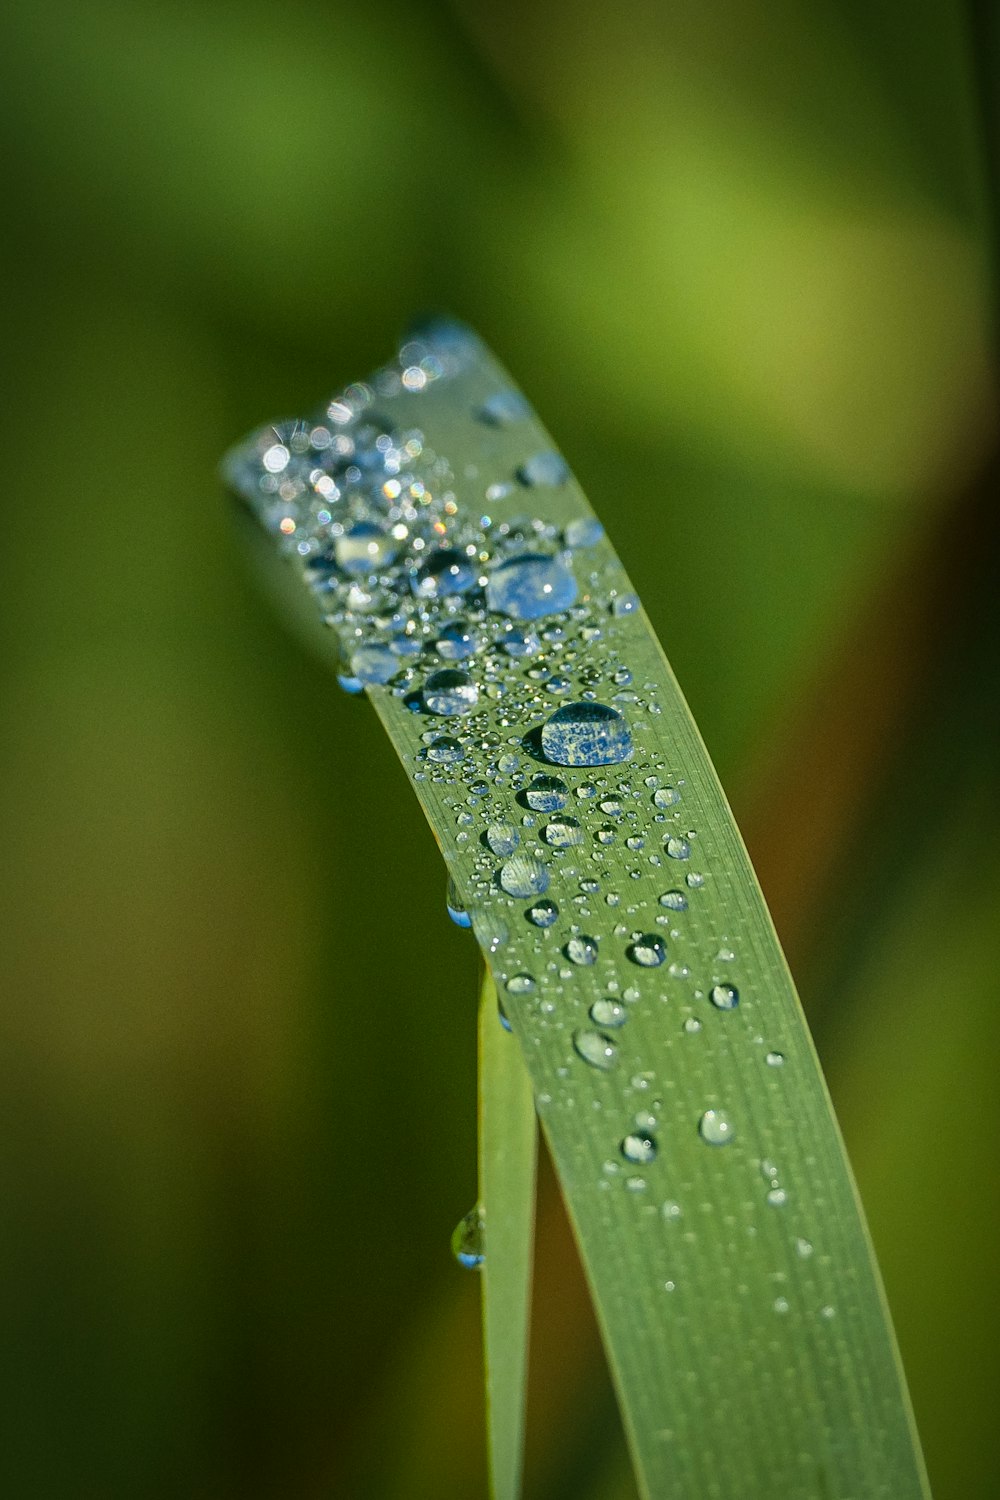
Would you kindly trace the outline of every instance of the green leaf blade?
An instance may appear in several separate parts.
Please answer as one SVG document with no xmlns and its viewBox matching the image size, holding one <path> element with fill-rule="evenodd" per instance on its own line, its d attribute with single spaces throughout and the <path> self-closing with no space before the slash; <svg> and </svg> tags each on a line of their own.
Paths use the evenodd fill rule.
<svg viewBox="0 0 1000 1500">
<path fill-rule="evenodd" d="M 468 662 L 475 707 L 442 716 L 421 697 L 433 669 L 423 658 L 405 674 L 367 687 L 434 831 L 519 1039 L 602 1328 L 641 1493 L 650 1500 L 727 1500 L 924 1499 L 928 1488 L 879 1278 L 825 1086 L 786 964 L 739 834 L 691 715 L 610 542 L 596 532 L 574 549 L 567 528 L 594 518 L 574 478 L 551 464 L 542 483 L 525 470 L 531 456 L 552 453 L 551 439 L 526 407 L 510 420 L 482 420 L 510 378 L 473 336 L 447 325 L 424 330 L 388 369 L 329 409 L 375 451 L 375 431 L 418 466 L 418 506 L 430 503 L 438 534 L 465 544 L 486 576 L 516 548 L 564 558 L 578 585 L 576 602 L 537 624 L 540 638 L 528 661 L 506 656 L 498 611 L 456 590 L 489 647 Z M 431 535 L 406 572 L 396 567 L 389 606 L 380 610 L 382 584 L 320 579 L 293 553 L 283 575 L 299 599 L 314 593 L 314 636 L 346 654 L 345 681 L 357 667 L 357 641 L 386 641 L 402 619 L 429 651 L 457 601 L 424 596 L 422 560 L 439 545 Z M 539 750 L 538 732 L 566 695 L 613 704 L 629 723 L 632 756 L 611 765 L 553 766 Z M 544 928 L 526 920 L 526 902 L 506 887 L 485 831 L 497 819 L 512 825 L 559 907 L 557 922 Z M 525 807 L 525 785 L 536 772 L 559 775 L 580 839 L 552 840 L 545 815 Z M 230 459 L 229 476 L 244 495 L 274 429 Z M 273 530 L 275 505 L 250 486 L 254 507 Z M 431 746 L 459 738 L 455 760 L 431 758 Z M 637 961 L 654 939 L 667 947 L 663 963 Z M 311 538 L 311 512 L 287 502 Z M 706 587 L 708 605 L 731 607 L 729 600 Z M 552 677 L 568 685 L 547 697 Z"/>
</svg>

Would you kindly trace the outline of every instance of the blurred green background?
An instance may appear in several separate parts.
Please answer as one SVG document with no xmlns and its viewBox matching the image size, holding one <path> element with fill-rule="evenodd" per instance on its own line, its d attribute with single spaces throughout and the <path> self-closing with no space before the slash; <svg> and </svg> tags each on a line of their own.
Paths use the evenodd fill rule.
<svg viewBox="0 0 1000 1500">
<path fill-rule="evenodd" d="M 222 449 L 254 423 L 306 409 L 383 358 L 412 312 L 444 307 L 479 327 L 536 403 L 609 527 L 683 683 L 748 838 L 802 991 L 869 1211 L 938 1500 L 996 1496 L 998 1011 L 996 480 L 989 20 L 947 0 L 742 0 L 511 5 L 253 0 L 13 0 L 0 24 L 0 119 L 4 133 L 5 525 L 0 571 L 3 906 L 0 1109 L 0 1492 L 3 1496 L 472 1500 L 484 1494 L 477 1284 L 450 1261 L 449 1231 L 474 1198 L 475 959 L 471 942 L 447 923 L 436 852 L 376 721 L 288 639 L 245 577 L 213 470 Z M 632 1494 L 612 1400 L 556 1190 L 543 1176 L 528 1491 L 531 1500 L 625 1500 Z"/>
</svg>

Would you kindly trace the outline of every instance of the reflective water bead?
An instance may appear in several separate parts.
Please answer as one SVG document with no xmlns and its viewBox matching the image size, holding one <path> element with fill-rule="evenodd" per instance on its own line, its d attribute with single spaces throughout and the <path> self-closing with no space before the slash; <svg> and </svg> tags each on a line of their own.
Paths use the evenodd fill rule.
<svg viewBox="0 0 1000 1500">
<path fill-rule="evenodd" d="M 784 1063 L 785 1059 L 782 1053 L 774 1051 L 769 1051 L 765 1057 L 766 1064 L 770 1067 L 781 1067 Z"/>
<path fill-rule="evenodd" d="M 525 628 L 508 620 L 497 635 L 497 644 L 510 656 L 517 659 L 533 656 L 541 649 L 541 642 L 538 635 L 534 630 Z"/>
<path fill-rule="evenodd" d="M 580 1028 L 573 1034 L 573 1045 L 579 1056 L 590 1065 L 602 1071 L 608 1071 L 614 1066 L 617 1059 L 617 1048 L 615 1042 L 609 1037 L 595 1030 Z"/>
<path fill-rule="evenodd" d="M 614 597 L 612 604 L 612 614 L 619 617 L 631 615 L 639 609 L 639 600 L 637 595 L 632 592 Z"/>
<path fill-rule="evenodd" d="M 466 1268 L 474 1269 L 482 1265 L 485 1254 L 485 1218 L 481 1209 L 478 1205 L 460 1219 L 452 1235 L 451 1242 L 452 1253 L 459 1264 Z"/>
<path fill-rule="evenodd" d="M 674 889 L 663 893 L 659 898 L 659 904 L 673 911 L 685 911 L 688 907 L 688 898 L 679 890 Z"/>
<path fill-rule="evenodd" d="M 728 1115 L 722 1110 L 708 1109 L 702 1115 L 699 1122 L 699 1132 L 703 1140 L 708 1144 L 714 1146 L 720 1146 L 730 1143 L 735 1137 L 735 1129 Z"/>
<path fill-rule="evenodd" d="M 504 821 L 499 821 L 488 824 L 485 833 L 486 842 L 492 853 L 499 858 L 506 858 L 513 854 L 520 842 L 520 835 L 517 829 L 512 823 Z"/>
<path fill-rule="evenodd" d="M 657 1142 L 652 1135 L 644 1131 L 637 1131 L 626 1136 L 620 1143 L 620 1151 L 625 1159 L 632 1162 L 644 1164 L 653 1161 L 657 1154 Z"/>
<path fill-rule="evenodd" d="M 705 876 L 697 872 L 691 872 L 685 878 L 685 882 L 690 889 L 699 889 L 703 887 L 705 883 Z"/>
<path fill-rule="evenodd" d="M 581 517 L 569 522 L 564 531 L 564 540 L 566 545 L 572 549 L 588 548 L 597 544 L 604 535 L 604 529 L 597 517 Z"/>
<path fill-rule="evenodd" d="M 775 1186 L 768 1191 L 766 1195 L 766 1200 L 769 1205 L 775 1207 L 783 1206 L 787 1200 L 787 1194 L 785 1189 L 779 1186 Z"/>
<path fill-rule="evenodd" d="M 667 956 L 667 948 L 660 934 L 645 933 L 638 938 L 627 949 L 628 957 L 639 966 L 650 968 L 663 964 Z"/>
<path fill-rule="evenodd" d="M 420 565 L 413 576 L 412 584 L 414 593 L 423 598 L 444 597 L 468 593 L 477 585 L 478 571 L 473 561 L 463 553 L 455 549 L 441 548 L 432 552 Z"/>
<path fill-rule="evenodd" d="M 628 1014 L 625 1006 L 615 999 L 609 997 L 599 999 L 592 1004 L 589 1011 L 590 1018 L 599 1026 L 613 1028 L 618 1028 L 625 1024 L 628 1018 Z"/>
<path fill-rule="evenodd" d="M 447 885 L 446 908 L 449 916 L 456 925 L 464 929 L 470 928 L 472 924 L 471 917 L 463 903 L 453 879 L 449 878 Z"/>
<path fill-rule="evenodd" d="M 358 647 L 351 656 L 351 673 L 361 683 L 367 685 L 385 685 L 400 671 L 400 663 L 387 646 L 371 644 Z"/>
<path fill-rule="evenodd" d="M 465 621 L 453 621 L 443 627 L 435 643 L 435 649 L 442 658 L 449 661 L 464 660 L 476 652 L 478 644 L 477 636 L 471 626 Z"/>
<path fill-rule="evenodd" d="M 665 850 L 669 857 L 676 860 L 685 860 L 690 857 L 691 849 L 689 841 L 685 838 L 674 835 L 665 840 Z"/>
<path fill-rule="evenodd" d="M 531 904 L 525 912 L 526 919 L 537 927 L 544 929 L 553 925 L 558 918 L 558 907 L 554 901 L 546 899 Z"/>
<path fill-rule="evenodd" d="M 468 713 L 478 702 L 479 688 L 466 672 L 453 668 L 445 668 L 431 674 L 426 681 L 423 693 L 424 706 L 431 712 L 443 716 L 454 716 Z"/>
<path fill-rule="evenodd" d="M 550 846 L 560 848 L 566 848 L 582 844 L 584 840 L 584 832 L 577 820 L 569 817 L 563 817 L 549 822 L 543 830 L 543 837 Z"/>
<path fill-rule="evenodd" d="M 503 427 L 525 419 L 530 413 L 530 408 L 525 398 L 518 392 L 512 389 L 504 389 L 494 393 L 486 399 L 476 413 L 478 418 L 489 425 Z"/>
<path fill-rule="evenodd" d="M 564 946 L 564 951 L 568 959 L 575 964 L 581 966 L 589 966 L 594 964 L 598 958 L 599 943 L 597 938 L 585 934 L 572 936 Z"/>
<path fill-rule="evenodd" d="M 392 563 L 398 554 L 399 546 L 380 526 L 371 522 L 360 521 L 349 528 L 334 542 L 334 553 L 338 567 L 350 575 L 366 576 Z"/>
<path fill-rule="evenodd" d="M 652 801 L 655 806 L 662 809 L 675 805 L 680 799 L 680 795 L 672 786 L 666 786 L 657 789 L 653 794 Z"/>
<path fill-rule="evenodd" d="M 795 1242 L 796 1253 L 800 1258 L 805 1259 L 810 1257 L 813 1253 L 813 1245 L 809 1240 L 803 1237 L 798 1237 Z"/>
<path fill-rule="evenodd" d="M 539 452 L 524 461 L 517 470 L 517 478 L 527 486 L 557 486 L 563 484 L 569 476 L 568 466 L 559 453 L 553 451 Z"/>
<path fill-rule="evenodd" d="M 527 899 L 544 894 L 549 884 L 549 875 L 546 867 L 523 851 L 518 851 L 501 865 L 498 877 L 502 889 L 508 894 L 518 899 Z"/>
<path fill-rule="evenodd" d="M 519 972 L 509 977 L 506 982 L 506 988 L 510 994 L 521 995 L 529 993 L 535 989 L 536 983 L 534 976 L 526 972 Z"/>
<path fill-rule="evenodd" d="M 426 752 L 427 759 L 438 764 L 451 764 L 459 762 L 464 758 L 465 751 L 460 742 L 452 737 L 443 735 L 435 737 L 428 746 Z"/>
<path fill-rule="evenodd" d="M 552 812 L 562 810 L 568 802 L 569 793 L 565 782 L 558 777 L 542 774 L 534 776 L 524 792 L 524 800 L 533 811 L 542 812 Z"/>
<path fill-rule="evenodd" d="M 577 584 L 571 572 L 556 558 L 541 554 L 527 553 L 509 560 L 493 570 L 489 576 L 487 586 L 487 602 L 491 610 L 518 620 L 534 620 L 568 609 L 577 599 Z"/>
<path fill-rule="evenodd" d="M 716 1008 L 725 1011 L 733 1010 L 738 1006 L 740 997 L 737 988 L 729 984 L 715 984 L 709 992 L 709 999 Z"/>
<path fill-rule="evenodd" d="M 623 714 L 608 706 L 589 700 L 562 705 L 544 724 L 541 731 L 542 750 L 547 759 L 555 764 L 572 767 L 617 764 L 629 758 L 633 750 L 631 733 Z"/>
</svg>

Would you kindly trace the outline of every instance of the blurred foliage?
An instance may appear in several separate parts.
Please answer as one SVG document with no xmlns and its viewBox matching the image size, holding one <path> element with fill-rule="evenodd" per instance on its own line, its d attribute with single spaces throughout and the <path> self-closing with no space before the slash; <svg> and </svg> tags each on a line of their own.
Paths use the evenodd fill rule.
<svg viewBox="0 0 1000 1500">
<path fill-rule="evenodd" d="M 208 0 L 13 0 L 0 23 L 0 118 L 5 132 L 6 524 L 2 565 L 2 1188 L 3 1492 L 21 1496 L 462 1498 L 484 1493 L 477 1286 L 450 1263 L 449 1230 L 475 1194 L 475 956 L 445 919 L 432 846 L 376 722 L 283 635 L 243 573 L 213 470 L 222 448 L 260 418 L 300 410 L 377 362 L 414 309 L 444 306 L 479 328 L 513 369 L 578 471 L 646 602 L 730 790 L 794 963 L 868 1207 L 938 1500 L 995 1495 L 997 1136 L 996 781 L 995 397 L 987 112 L 976 81 L 997 74 L 958 3 L 842 0 L 504 7 Z M 629 1496 L 611 1398 L 553 1181 L 543 1173 L 529 1460 L 532 1500 Z"/>
</svg>

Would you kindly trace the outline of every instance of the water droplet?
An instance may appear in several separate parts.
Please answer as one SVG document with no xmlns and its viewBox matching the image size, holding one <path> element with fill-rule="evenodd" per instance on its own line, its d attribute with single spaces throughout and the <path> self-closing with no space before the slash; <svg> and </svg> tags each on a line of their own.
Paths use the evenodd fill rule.
<svg viewBox="0 0 1000 1500">
<path fill-rule="evenodd" d="M 392 563 L 398 554 L 399 548 L 397 543 L 375 523 L 359 521 L 335 541 L 334 550 L 337 565 L 347 574 L 357 576 L 367 576 Z"/>
<path fill-rule="evenodd" d="M 657 1142 L 652 1135 L 644 1131 L 638 1131 L 625 1136 L 620 1145 L 621 1154 L 629 1161 L 639 1164 L 645 1164 L 653 1161 L 657 1154 Z"/>
<path fill-rule="evenodd" d="M 435 643 L 435 649 L 442 658 L 449 661 L 464 660 L 476 653 L 478 643 L 478 639 L 472 627 L 464 620 L 457 620 L 449 623 L 443 627 Z"/>
<path fill-rule="evenodd" d="M 766 1055 L 765 1060 L 767 1065 L 771 1067 L 779 1067 L 784 1064 L 785 1058 L 782 1053 L 774 1051 L 769 1051 Z"/>
<path fill-rule="evenodd" d="M 367 685 L 384 685 L 400 672 L 400 662 L 387 646 L 373 644 L 359 646 L 351 656 L 351 674 L 361 683 Z"/>
<path fill-rule="evenodd" d="M 573 1036 L 573 1045 L 580 1057 L 590 1065 L 602 1071 L 609 1071 L 615 1064 L 617 1057 L 617 1048 L 615 1042 L 609 1037 L 597 1031 L 588 1029 L 578 1029 Z"/>
<path fill-rule="evenodd" d="M 661 937 L 657 934 L 646 933 L 637 938 L 629 947 L 627 951 L 629 958 L 639 966 L 648 968 L 657 967 L 663 963 L 667 956 L 666 945 Z"/>
<path fill-rule="evenodd" d="M 472 560 L 460 551 L 448 548 L 440 548 L 432 552 L 420 565 L 413 576 L 413 592 L 421 598 L 436 598 L 465 594 L 476 588 L 478 577 L 477 568 Z"/>
<path fill-rule="evenodd" d="M 805 1259 L 810 1257 L 813 1253 L 813 1245 L 808 1239 L 801 1237 L 796 1239 L 796 1251 L 799 1257 Z"/>
<path fill-rule="evenodd" d="M 464 749 L 459 741 L 449 736 L 438 736 L 429 743 L 426 751 L 427 759 L 437 764 L 451 764 L 459 762 L 464 758 Z"/>
<path fill-rule="evenodd" d="M 582 701 L 562 705 L 544 724 L 541 731 L 541 747 L 547 759 L 556 764 L 566 766 L 595 766 L 615 764 L 628 759 L 632 753 L 632 738 L 627 722 L 617 710 L 596 702 Z"/>
<path fill-rule="evenodd" d="M 680 890 L 670 890 L 662 894 L 659 898 L 659 904 L 673 911 L 685 911 L 688 907 L 688 899 Z"/>
<path fill-rule="evenodd" d="M 788 1312 L 789 1308 L 789 1303 L 787 1298 L 780 1296 L 774 1300 L 773 1309 L 777 1314 L 784 1314 Z"/>
<path fill-rule="evenodd" d="M 527 418 L 530 413 L 530 408 L 525 398 L 516 390 L 504 389 L 494 393 L 485 400 L 476 414 L 480 420 L 492 426 L 505 427 Z"/>
<path fill-rule="evenodd" d="M 449 917 L 458 926 L 465 929 L 471 928 L 472 923 L 471 918 L 460 897 L 457 888 L 453 879 L 449 878 L 447 886 L 446 906 Z"/>
<path fill-rule="evenodd" d="M 550 846 L 560 848 L 567 848 L 582 844 L 584 840 L 584 832 L 577 820 L 570 817 L 563 817 L 549 822 L 543 831 L 543 837 Z"/>
<path fill-rule="evenodd" d="M 497 644 L 510 656 L 516 659 L 534 656 L 541 648 L 540 638 L 534 630 L 525 628 L 507 620 L 497 635 Z"/>
<path fill-rule="evenodd" d="M 577 599 L 577 584 L 571 572 L 558 559 L 540 554 L 524 554 L 501 564 L 490 573 L 487 585 L 487 601 L 490 609 L 516 620 L 534 620 L 568 609 Z"/>
<path fill-rule="evenodd" d="M 576 965 L 585 966 L 593 965 L 597 960 L 599 946 L 598 939 L 588 935 L 583 934 L 571 937 L 565 945 L 564 950 L 567 957 Z"/>
<path fill-rule="evenodd" d="M 525 486 L 557 486 L 563 484 L 569 476 L 568 466 L 559 453 L 549 451 L 536 454 L 526 460 L 517 470 L 517 477 Z"/>
<path fill-rule="evenodd" d="M 685 860 L 689 858 L 691 853 L 690 843 L 687 839 L 673 834 L 665 842 L 665 850 L 669 857 L 676 860 Z"/>
<path fill-rule="evenodd" d="M 766 1195 L 766 1201 L 770 1206 L 779 1207 L 784 1205 L 787 1200 L 787 1191 L 779 1186 L 775 1186 L 768 1191 Z"/>
<path fill-rule="evenodd" d="M 567 785 L 560 778 L 548 775 L 540 774 L 533 777 L 524 793 L 524 800 L 532 810 L 540 812 L 561 811 L 567 804 L 569 795 Z"/>
<path fill-rule="evenodd" d="M 443 716 L 454 716 L 467 713 L 478 703 L 479 689 L 466 672 L 455 668 L 445 668 L 432 673 L 427 679 L 423 694 L 424 705 L 430 712 Z"/>
<path fill-rule="evenodd" d="M 680 1204 L 673 1200 L 665 1200 L 661 1207 L 661 1213 L 664 1220 L 671 1222 L 675 1221 L 682 1217 L 682 1210 Z"/>
<path fill-rule="evenodd" d="M 544 894 L 549 884 L 549 875 L 546 867 L 522 850 L 515 853 L 502 864 L 499 871 L 499 883 L 506 893 L 518 899 L 526 899 Z"/>
<path fill-rule="evenodd" d="M 628 1013 L 625 1006 L 615 999 L 609 997 L 599 999 L 592 1004 L 589 1011 L 590 1017 L 598 1026 L 610 1028 L 618 1028 L 625 1024 L 628 1018 Z"/>
<path fill-rule="evenodd" d="M 716 984 L 710 989 L 709 997 L 712 1004 L 718 1009 L 725 1011 L 733 1010 L 738 1006 L 740 998 L 738 989 L 730 984 Z"/>
<path fill-rule="evenodd" d="M 721 1146 L 729 1143 L 735 1138 L 735 1131 L 731 1121 L 727 1114 L 722 1110 L 709 1109 L 702 1114 L 699 1123 L 699 1133 L 705 1142 L 713 1146 Z"/>
<path fill-rule="evenodd" d="M 540 928 L 548 928 L 554 924 L 558 916 L 558 907 L 554 901 L 547 899 L 533 903 L 526 911 L 526 918 L 534 925 Z"/>
<path fill-rule="evenodd" d="M 490 850 L 496 857 L 505 859 L 514 853 L 520 842 L 520 835 L 516 827 L 511 823 L 504 821 L 499 821 L 488 824 L 484 834 Z"/>
<path fill-rule="evenodd" d="M 703 887 L 705 883 L 705 876 L 697 872 L 691 872 L 685 878 L 685 882 L 690 889 L 699 889 Z"/>
<path fill-rule="evenodd" d="M 506 980 L 506 988 L 510 994 L 521 995 L 532 992 L 536 986 L 536 982 L 534 976 L 526 972 L 518 972 Z"/>
<path fill-rule="evenodd" d="M 618 617 L 628 616 L 638 611 L 640 604 L 638 597 L 635 593 L 627 593 L 615 597 L 612 602 L 612 614 Z"/>
<path fill-rule="evenodd" d="M 460 1220 L 453 1233 L 451 1241 L 452 1253 L 460 1265 L 467 1268 L 476 1268 L 482 1265 L 485 1253 L 485 1221 L 483 1213 L 478 1204 Z"/>
<path fill-rule="evenodd" d="M 667 808 L 679 802 L 680 794 L 671 785 L 656 789 L 651 800 L 657 808 Z"/>
<path fill-rule="evenodd" d="M 702 1023 L 697 1017 L 689 1017 L 685 1020 L 683 1028 L 686 1033 L 691 1034 L 697 1034 L 702 1028 Z"/>
<path fill-rule="evenodd" d="M 604 537 L 604 529 L 600 522 L 594 517 L 581 517 L 569 522 L 564 531 L 564 542 L 570 549 L 580 549 L 594 546 Z"/>
<path fill-rule="evenodd" d="M 513 1028 L 503 1005 L 501 998 L 498 995 L 497 1005 L 498 1019 L 503 1029 L 508 1032 L 512 1032 Z"/>
<path fill-rule="evenodd" d="M 823 1319 L 828 1321 L 834 1318 L 836 1311 L 834 1307 L 828 1304 L 820 1309 L 820 1315 Z"/>
</svg>

